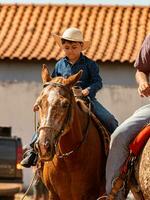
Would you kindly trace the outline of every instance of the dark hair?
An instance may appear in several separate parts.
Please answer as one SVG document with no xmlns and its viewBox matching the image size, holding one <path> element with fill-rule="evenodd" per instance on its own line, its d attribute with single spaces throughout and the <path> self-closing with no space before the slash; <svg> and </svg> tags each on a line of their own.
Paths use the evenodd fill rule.
<svg viewBox="0 0 150 200">
<path fill-rule="evenodd" d="M 73 43 L 77 43 L 77 41 L 73 41 L 67 40 L 62 38 L 61 41 L 62 44 L 66 44 L 64 43 L 67 42 L 71 44 Z M 84 42 L 79 42 L 81 44 Z"/>
</svg>

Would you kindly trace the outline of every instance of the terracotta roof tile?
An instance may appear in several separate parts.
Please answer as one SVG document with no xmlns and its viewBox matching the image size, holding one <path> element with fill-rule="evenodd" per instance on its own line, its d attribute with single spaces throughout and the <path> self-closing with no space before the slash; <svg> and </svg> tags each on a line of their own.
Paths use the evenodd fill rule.
<svg viewBox="0 0 150 200">
<path fill-rule="evenodd" d="M 7 39 L 6 37 L 5 42 L 3 45 L 1 49 L 3 53 L 2 56 L 4 55 L 8 57 L 11 57 L 12 52 L 14 51 L 15 47 L 20 40 L 21 35 L 19 34 L 22 29 L 19 28 L 21 20 L 22 20 L 22 16 L 24 12 L 24 7 L 22 7 L 24 6 L 20 7 L 20 9 L 16 10 L 16 13 L 13 20 L 12 25 L 11 32 L 9 31 L 7 35 Z M 22 23 L 21 25 L 23 25 Z"/>
<path fill-rule="evenodd" d="M 150 7 L 142 6 L 105 6 L 99 5 L 95 6 L 83 5 L 19 5 L 4 5 L 0 4 L 0 59 L 4 59 L 7 58 L 12 59 L 16 58 L 21 59 L 32 59 L 34 58 L 39 60 L 44 58 L 48 60 L 53 59 L 59 60 L 58 59 L 63 56 L 63 53 L 56 44 L 52 36 L 52 33 L 56 33 L 60 35 L 68 27 L 76 27 L 80 28 L 84 35 L 85 40 L 91 41 L 91 47 L 85 51 L 86 55 L 95 60 L 100 60 L 103 62 L 107 61 L 134 62 L 134 61 L 143 41 L 145 36 L 150 33 Z"/>
</svg>

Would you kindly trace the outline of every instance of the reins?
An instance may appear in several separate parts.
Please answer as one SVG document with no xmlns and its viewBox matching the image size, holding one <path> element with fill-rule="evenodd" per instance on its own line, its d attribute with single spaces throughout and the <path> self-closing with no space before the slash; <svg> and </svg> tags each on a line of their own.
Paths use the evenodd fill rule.
<svg viewBox="0 0 150 200">
<path fill-rule="evenodd" d="M 26 191 L 21 199 L 22 200 L 24 200 L 32 186 L 37 176 L 37 172 L 39 169 L 38 167 L 35 171 L 33 176 L 31 182 Z"/>
<path fill-rule="evenodd" d="M 57 157 L 61 159 L 64 158 L 65 158 L 76 152 L 80 149 L 81 145 L 83 144 L 87 137 L 88 133 L 88 129 L 90 125 L 90 120 L 91 108 L 91 104 L 89 100 L 89 105 L 88 120 L 87 125 L 85 130 L 85 134 L 82 140 L 79 144 L 75 149 L 68 151 L 70 152 L 56 154 Z M 55 144 L 55 149 L 57 149 L 58 143 Z"/>
<path fill-rule="evenodd" d="M 32 186 L 37 176 L 37 173 L 40 168 L 37 168 L 34 173 L 33 178 L 32 176 L 31 182 L 28 187 L 23 196 L 21 199 L 22 200 L 24 200 Z M 34 112 L 34 129 L 37 134 L 37 119 L 36 112 Z"/>
<path fill-rule="evenodd" d="M 40 167 L 36 168 L 36 169 L 33 176 L 31 180 L 31 182 L 25 192 L 22 198 L 20 199 L 23 200 L 24 200 L 31 188 L 33 184 L 36 179 L 36 178 L 38 175 L 37 176 L 38 172 L 38 170 L 42 167 Z M 36 123 L 36 112 L 34 116 L 35 132 L 37 130 Z"/>
</svg>

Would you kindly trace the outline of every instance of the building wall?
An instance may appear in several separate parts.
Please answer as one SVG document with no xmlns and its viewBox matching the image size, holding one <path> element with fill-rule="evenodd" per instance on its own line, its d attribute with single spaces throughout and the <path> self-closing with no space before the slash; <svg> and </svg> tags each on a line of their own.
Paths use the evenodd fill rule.
<svg viewBox="0 0 150 200">
<path fill-rule="evenodd" d="M 12 126 L 12 135 L 16 135 L 21 137 L 24 145 L 28 143 L 33 135 L 34 129 L 34 114 L 32 110 L 34 103 L 42 88 L 41 81 L 41 67 L 43 62 L 48 65 L 50 72 L 52 71 L 55 63 L 53 61 L 52 63 L 44 61 L 14 61 L 6 60 L 4 61 L 0 61 L 0 122 L 0 126 Z M 104 86 L 102 90 L 98 92 L 97 97 L 102 104 L 111 112 L 116 116 L 120 123 L 132 114 L 136 109 L 150 101 L 147 99 L 140 98 L 137 93 L 137 87 L 134 79 L 135 69 L 130 65 L 126 63 L 122 64 L 118 63 L 100 63 L 100 73 L 103 79 Z M 32 174 L 31 169 L 24 169 L 24 178 L 25 186 L 29 185 Z"/>
</svg>

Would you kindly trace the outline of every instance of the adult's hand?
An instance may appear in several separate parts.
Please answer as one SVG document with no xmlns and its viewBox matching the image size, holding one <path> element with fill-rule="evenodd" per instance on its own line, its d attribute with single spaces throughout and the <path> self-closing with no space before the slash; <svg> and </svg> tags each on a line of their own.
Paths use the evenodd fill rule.
<svg viewBox="0 0 150 200">
<path fill-rule="evenodd" d="M 149 83 L 145 81 L 146 82 L 140 82 L 138 89 L 138 92 L 141 97 L 149 97 L 150 95 L 150 84 Z"/>
</svg>

